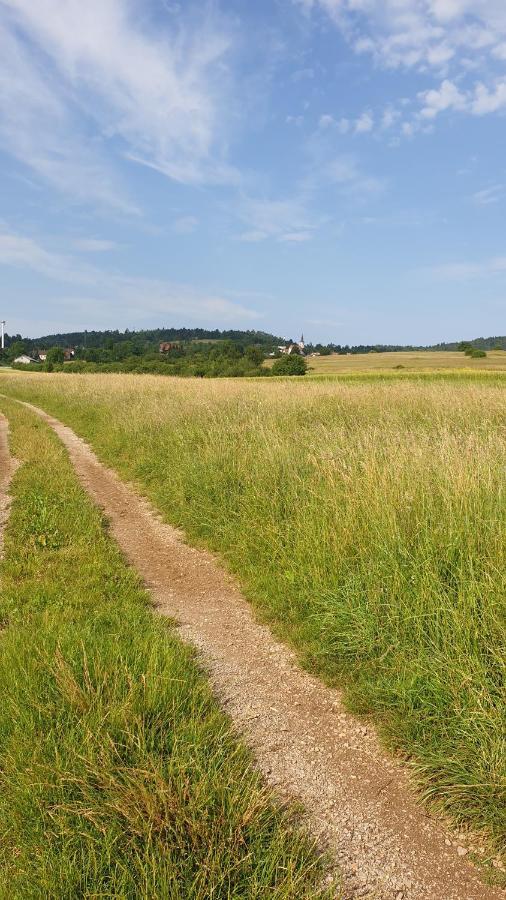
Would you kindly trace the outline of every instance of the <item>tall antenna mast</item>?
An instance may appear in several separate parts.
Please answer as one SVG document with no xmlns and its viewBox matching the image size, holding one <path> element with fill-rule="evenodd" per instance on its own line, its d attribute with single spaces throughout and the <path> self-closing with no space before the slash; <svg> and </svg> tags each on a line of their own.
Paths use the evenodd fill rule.
<svg viewBox="0 0 506 900">
<path fill-rule="evenodd" d="M 1 349 L 4 350 L 5 348 L 5 327 L 6 323 L 5 320 L 1 320 L 3 321 L 0 321 L 1 335 Z"/>
</svg>

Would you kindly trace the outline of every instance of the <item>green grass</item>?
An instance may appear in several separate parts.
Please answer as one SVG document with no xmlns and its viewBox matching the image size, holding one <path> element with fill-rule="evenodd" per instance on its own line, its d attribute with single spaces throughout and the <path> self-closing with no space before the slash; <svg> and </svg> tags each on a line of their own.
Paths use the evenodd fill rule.
<svg viewBox="0 0 506 900">
<path fill-rule="evenodd" d="M 9 900 L 99 898 L 169 898 L 173 900 L 223 900 L 227 898 L 320 898 L 321 862 L 290 811 L 278 809 L 252 766 L 249 754 L 232 732 L 192 654 L 175 636 L 172 625 L 152 615 L 142 586 L 107 535 L 100 515 L 79 486 L 62 446 L 46 426 L 18 405 L 0 398 L 0 407 L 10 419 L 13 451 L 22 464 L 13 481 L 14 500 L 1 567 L 0 640 L 0 896 Z"/>
<path fill-rule="evenodd" d="M 407 758 L 427 801 L 459 821 L 482 831 L 491 848 L 504 849 L 506 835 L 505 718 L 506 467 L 504 378 L 489 373 L 477 376 L 398 377 L 339 380 L 231 381 L 204 382 L 129 376 L 4 376 L 0 390 L 38 403 L 62 418 L 91 442 L 103 459 L 141 487 L 171 522 L 184 528 L 192 541 L 218 551 L 241 580 L 244 590 L 276 632 L 295 646 L 307 668 L 344 687 L 350 707 L 373 718 L 388 744 Z"/>
</svg>

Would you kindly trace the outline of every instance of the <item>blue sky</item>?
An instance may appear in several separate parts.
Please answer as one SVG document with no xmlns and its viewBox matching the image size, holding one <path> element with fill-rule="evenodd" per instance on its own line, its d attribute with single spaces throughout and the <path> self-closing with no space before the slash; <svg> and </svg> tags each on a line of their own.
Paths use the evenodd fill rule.
<svg viewBox="0 0 506 900">
<path fill-rule="evenodd" d="M 406 342 L 421 343 L 506 332 L 506 3 L 501 0 L 192 0 L 0 0 L 0 215 L 1 317 L 8 320 L 8 331 L 30 335 L 84 328 L 139 328 L 160 325 L 256 328 L 308 339 L 346 343 Z"/>
</svg>

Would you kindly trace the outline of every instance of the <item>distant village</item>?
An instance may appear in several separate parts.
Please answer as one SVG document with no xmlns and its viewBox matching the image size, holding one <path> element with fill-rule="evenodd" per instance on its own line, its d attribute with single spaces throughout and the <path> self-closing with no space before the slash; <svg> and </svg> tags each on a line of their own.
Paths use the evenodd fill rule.
<svg viewBox="0 0 506 900">
<path fill-rule="evenodd" d="M 274 357 L 278 354 L 285 355 L 291 355 L 295 354 L 302 355 L 308 355 L 312 357 L 320 356 L 320 352 L 316 351 L 306 354 L 306 345 L 304 340 L 304 336 L 302 333 L 300 340 L 297 342 L 290 342 L 286 344 L 277 346 L 277 351 L 272 351 L 269 355 L 270 357 Z"/>
<path fill-rule="evenodd" d="M 47 359 L 48 350 L 36 351 L 31 355 L 24 353 L 14 358 L 13 363 L 16 364 L 28 365 L 36 363 L 44 363 Z M 71 348 L 65 348 L 63 351 L 63 357 L 66 362 L 73 360 L 75 357 L 75 349 Z"/>
</svg>

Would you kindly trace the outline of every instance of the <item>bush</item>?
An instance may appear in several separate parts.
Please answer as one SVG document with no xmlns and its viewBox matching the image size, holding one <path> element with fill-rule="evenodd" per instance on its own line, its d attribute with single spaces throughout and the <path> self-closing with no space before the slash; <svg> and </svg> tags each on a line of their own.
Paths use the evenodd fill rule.
<svg viewBox="0 0 506 900">
<path fill-rule="evenodd" d="M 469 353 L 470 357 L 474 359 L 484 358 L 488 355 L 487 354 L 484 350 L 478 349 L 474 349 Z"/>
<path fill-rule="evenodd" d="M 65 358 L 63 349 L 58 347 L 54 347 L 47 351 L 46 362 L 48 364 L 63 364 Z"/>
<path fill-rule="evenodd" d="M 305 359 L 301 356 L 297 354 L 283 356 L 275 361 L 271 370 L 273 375 L 280 376 L 305 375 L 307 371 L 307 364 Z"/>
</svg>

